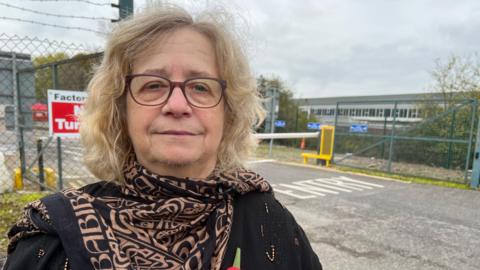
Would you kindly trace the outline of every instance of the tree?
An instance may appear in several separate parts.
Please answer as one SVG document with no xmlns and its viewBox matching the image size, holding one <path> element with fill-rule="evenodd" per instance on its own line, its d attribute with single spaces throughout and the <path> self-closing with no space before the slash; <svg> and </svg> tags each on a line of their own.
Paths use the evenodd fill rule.
<svg viewBox="0 0 480 270">
<path fill-rule="evenodd" d="M 266 95 L 268 89 L 275 88 L 279 94 L 279 107 L 277 119 L 286 121 L 286 126 L 282 128 L 276 128 L 276 132 L 303 132 L 308 131 L 307 126 L 307 122 L 316 122 L 317 120 L 314 115 L 308 115 L 308 113 L 300 109 L 298 104 L 293 99 L 293 93 L 279 77 L 267 77 L 260 75 L 257 79 L 258 90 L 264 98 L 268 98 Z M 293 140 L 289 140 L 287 141 L 282 141 L 282 144 L 289 145 L 294 145 L 297 143 Z M 263 132 L 265 124 L 270 124 L 264 122 L 260 128 Z"/>
<path fill-rule="evenodd" d="M 58 66 L 59 75 L 58 88 L 65 90 L 75 90 L 80 91 L 84 91 L 93 74 L 93 67 L 99 63 L 101 59 L 100 57 L 90 57 L 90 55 L 79 53 L 71 58 L 71 60 Z"/>
<path fill-rule="evenodd" d="M 35 95 L 37 100 L 45 102 L 47 97 L 47 89 L 53 88 L 53 82 L 52 71 L 51 67 L 39 67 L 47 64 L 54 63 L 58 61 L 68 59 L 68 55 L 62 52 L 61 53 L 49 54 L 44 56 L 40 56 L 33 58 L 33 63 L 36 69 L 35 72 Z"/>
<path fill-rule="evenodd" d="M 477 54 L 466 57 L 460 57 L 453 54 L 444 61 L 437 59 L 435 63 L 435 67 L 431 74 L 433 82 L 430 87 L 431 93 L 440 93 L 443 99 L 438 102 L 433 102 L 429 96 L 429 100 L 421 104 L 422 113 L 425 123 L 420 125 L 414 130 L 407 131 L 409 136 L 414 136 L 433 137 L 447 139 L 469 139 L 471 123 L 471 118 L 476 112 L 476 108 L 472 107 L 471 103 L 461 106 L 462 102 L 480 98 L 480 59 Z M 427 142 L 416 148 L 420 155 L 415 155 L 415 158 L 427 160 L 430 164 L 434 164 L 449 167 L 453 166 L 458 167 L 464 166 L 467 149 L 467 145 L 463 144 L 455 144 L 451 142 Z"/>
<path fill-rule="evenodd" d="M 460 100 L 469 99 L 476 99 L 480 98 L 480 57 L 476 54 L 468 57 L 460 57 L 452 54 L 445 62 L 437 58 L 435 68 L 431 73 L 433 80 L 433 84 L 431 87 L 432 92 L 441 93 L 444 99 L 444 109 L 447 109 L 456 103 Z"/>
<path fill-rule="evenodd" d="M 71 58 L 65 53 L 56 53 L 34 58 L 33 63 L 36 68 L 35 73 L 35 95 L 38 101 L 46 102 L 47 96 L 47 90 L 55 88 L 65 90 L 84 90 L 86 87 L 92 75 L 93 68 L 100 60 L 99 56 L 93 58 L 88 55 L 80 53 Z M 56 69 L 56 82 L 53 81 L 53 75 L 54 65 Z M 63 61 L 69 59 L 71 61 Z"/>
</svg>

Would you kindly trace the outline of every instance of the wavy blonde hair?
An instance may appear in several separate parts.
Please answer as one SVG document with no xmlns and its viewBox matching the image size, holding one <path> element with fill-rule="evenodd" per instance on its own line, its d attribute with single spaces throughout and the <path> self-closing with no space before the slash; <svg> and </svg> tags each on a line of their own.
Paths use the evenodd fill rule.
<svg viewBox="0 0 480 270">
<path fill-rule="evenodd" d="M 156 7 L 138 14 L 128 20 L 121 22 L 109 36 L 103 58 L 88 86 L 88 96 L 81 117 L 81 139 L 85 149 L 84 159 L 87 167 L 97 178 L 107 180 L 123 180 L 123 169 L 128 156 L 134 151 L 128 135 L 126 123 L 126 108 L 125 77 L 130 71 L 129 67 L 140 53 L 147 48 L 155 40 L 182 28 L 192 29 L 206 36 L 213 43 L 221 78 L 227 80 L 227 88 L 225 92 L 225 116 L 224 131 L 218 152 L 216 170 L 223 171 L 239 167 L 245 167 L 245 162 L 256 146 L 256 141 L 253 136 L 254 130 L 263 120 L 265 115 L 256 86 L 256 81 L 250 70 L 246 56 L 233 32 L 228 29 L 228 13 L 221 11 L 205 12 L 194 18 L 186 11 L 178 7 Z"/>
</svg>

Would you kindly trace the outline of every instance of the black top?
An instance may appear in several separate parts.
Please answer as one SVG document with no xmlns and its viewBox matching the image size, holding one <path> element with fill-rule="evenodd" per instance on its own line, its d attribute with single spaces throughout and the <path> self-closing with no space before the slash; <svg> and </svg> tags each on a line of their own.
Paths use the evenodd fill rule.
<svg viewBox="0 0 480 270">
<path fill-rule="evenodd" d="M 296 222 L 291 213 L 278 202 L 272 193 L 251 192 L 244 195 L 235 196 L 234 201 L 233 224 L 221 269 L 226 269 L 233 265 L 236 249 L 241 248 L 241 270 L 266 269 L 278 270 L 283 269 L 323 269 L 317 256 L 313 251 L 303 230 Z M 47 233 L 35 235 L 21 239 L 9 253 L 4 270 L 25 269 L 88 269 L 80 265 L 74 265 L 67 259 L 65 250 L 77 248 L 75 243 L 63 243 L 53 227 L 40 218 L 38 214 L 32 213 L 32 221 Z M 84 191 L 94 196 L 105 196 L 112 195 L 112 187 L 104 182 L 100 182 L 84 187 Z M 55 201 L 55 196 L 62 196 L 59 194 L 55 194 L 42 199 L 50 202 Z"/>
</svg>

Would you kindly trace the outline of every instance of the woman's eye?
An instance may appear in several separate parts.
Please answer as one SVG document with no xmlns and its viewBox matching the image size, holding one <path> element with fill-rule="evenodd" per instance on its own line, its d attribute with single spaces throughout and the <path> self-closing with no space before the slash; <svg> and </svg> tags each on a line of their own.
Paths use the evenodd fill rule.
<svg viewBox="0 0 480 270">
<path fill-rule="evenodd" d="M 208 92 L 209 90 L 209 88 L 204 85 L 200 84 L 196 84 L 193 86 L 193 90 L 195 90 L 197 92 Z"/>
<path fill-rule="evenodd" d="M 152 82 L 147 84 L 142 88 L 145 90 L 161 90 L 169 87 L 165 84 L 160 82 Z"/>
</svg>

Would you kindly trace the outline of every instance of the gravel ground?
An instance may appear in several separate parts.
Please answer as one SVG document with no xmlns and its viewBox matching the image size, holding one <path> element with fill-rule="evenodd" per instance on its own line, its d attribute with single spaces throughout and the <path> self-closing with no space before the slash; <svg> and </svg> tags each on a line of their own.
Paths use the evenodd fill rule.
<svg viewBox="0 0 480 270">
<path fill-rule="evenodd" d="M 392 173 L 395 173 L 420 177 L 438 179 L 460 183 L 464 183 L 464 170 L 456 168 L 454 169 L 447 169 L 440 167 L 436 167 L 420 164 L 416 164 L 401 162 L 391 162 L 391 169 Z M 262 144 L 258 149 L 256 153 L 256 158 L 261 159 L 273 159 L 281 161 L 301 163 L 303 162 L 301 155 L 301 149 L 276 145 L 273 148 L 272 154 L 270 157 L 268 145 Z M 387 171 L 388 160 L 377 159 L 373 158 L 354 156 L 345 157 L 344 155 L 335 155 L 335 161 L 337 165 L 347 166 L 366 169 L 368 170 Z M 309 164 L 315 164 L 315 160 L 309 159 Z M 313 151 L 304 151 L 313 153 Z M 470 179 L 467 176 L 467 181 Z"/>
<path fill-rule="evenodd" d="M 440 167 L 436 167 L 419 164 L 406 163 L 402 162 L 392 162 L 391 167 L 392 173 L 411 175 L 421 177 L 438 179 L 461 183 L 464 183 L 464 170 L 456 169 L 448 169 Z M 337 162 L 335 164 L 355 167 L 359 167 L 372 170 L 387 171 L 388 164 L 388 160 L 384 160 L 365 157 L 349 157 L 341 161 Z M 337 156 L 336 159 L 341 160 L 343 156 Z"/>
</svg>

